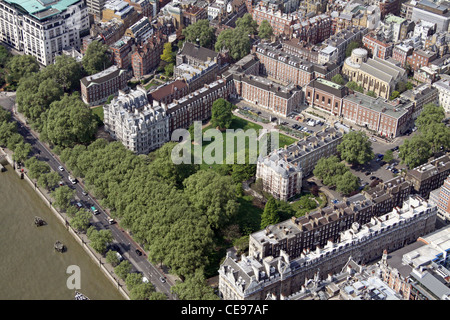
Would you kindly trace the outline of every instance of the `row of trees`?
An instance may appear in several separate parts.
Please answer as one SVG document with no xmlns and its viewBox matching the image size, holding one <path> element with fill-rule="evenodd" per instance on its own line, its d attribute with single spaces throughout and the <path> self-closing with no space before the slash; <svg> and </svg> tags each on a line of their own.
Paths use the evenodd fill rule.
<svg viewBox="0 0 450 320">
<path fill-rule="evenodd" d="M 270 24 L 267 20 L 264 20 L 259 27 L 256 21 L 252 19 L 251 14 L 246 13 L 243 17 L 236 19 L 236 27 L 233 29 L 225 29 L 216 37 L 215 28 L 211 27 L 208 20 L 200 20 L 184 29 L 183 34 L 185 40 L 193 43 L 197 43 L 201 46 L 216 50 L 218 52 L 225 49 L 229 51 L 230 55 L 234 60 L 238 60 L 250 53 L 251 45 L 251 37 L 258 37 L 261 39 L 270 39 L 273 35 L 273 30 Z"/>
<path fill-rule="evenodd" d="M 6 147 L 13 152 L 13 160 L 19 162 L 24 162 L 28 157 L 32 149 L 31 145 L 25 141 L 22 135 L 17 132 L 17 124 L 11 120 L 11 113 L 0 106 L 0 146 Z"/>
<path fill-rule="evenodd" d="M 119 219 L 122 226 L 132 232 L 135 240 L 143 245 L 149 253 L 149 260 L 155 263 L 163 263 L 171 268 L 171 272 L 187 280 L 179 287 L 184 288 L 192 276 L 198 278 L 198 272 L 208 265 L 220 230 L 228 225 L 239 209 L 235 184 L 231 176 L 222 176 L 213 170 L 199 170 L 197 165 L 174 165 L 170 157 L 174 143 L 169 143 L 147 156 L 134 154 L 118 142 L 109 143 L 100 138 L 87 146 L 77 145 L 73 148 L 65 148 L 61 153 L 61 159 L 74 174 L 82 178 L 87 189 L 93 193 L 103 206 L 110 208 L 113 216 Z M 207 288 L 206 283 L 202 284 Z M 184 291 L 177 287 L 179 291 Z"/>
<path fill-rule="evenodd" d="M 409 139 L 405 139 L 404 143 L 399 148 L 399 157 L 402 163 L 407 165 L 411 169 L 427 162 L 430 157 L 442 150 L 448 150 L 450 147 L 450 128 L 448 127 L 442 122 L 446 116 L 443 107 L 430 103 L 425 105 L 421 113 L 415 122 L 419 133 Z"/>
<path fill-rule="evenodd" d="M 35 72 L 27 72 L 25 76 L 20 79 L 16 95 L 18 109 L 41 135 L 41 140 L 64 147 L 71 147 L 78 143 L 87 143 L 94 138 L 99 120 L 82 101 L 79 93 L 75 90 L 79 89 L 80 78 L 84 75 L 83 66 L 72 57 L 63 55 L 55 57 L 55 63 Z M 30 70 L 24 64 L 22 70 Z M 93 42 L 90 47 L 96 43 Z"/>
</svg>

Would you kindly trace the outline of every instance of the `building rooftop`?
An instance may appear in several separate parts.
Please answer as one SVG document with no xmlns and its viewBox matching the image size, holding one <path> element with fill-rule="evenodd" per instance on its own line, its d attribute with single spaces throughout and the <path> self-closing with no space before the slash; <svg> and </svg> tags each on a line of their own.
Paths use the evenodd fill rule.
<svg viewBox="0 0 450 320">
<path fill-rule="evenodd" d="M 408 107 L 412 104 L 410 103 L 400 104 L 395 106 L 390 103 L 385 99 L 381 97 L 374 98 L 364 94 L 357 92 L 352 93 L 345 97 L 346 100 L 359 104 L 359 105 L 389 116 L 395 118 L 399 118 L 409 111 Z"/>
<path fill-rule="evenodd" d="M 40 20 L 47 18 L 64 11 L 70 6 L 80 1 L 81 0 L 5 0 L 7 3 L 21 7 L 25 11 L 32 16 Z"/>
</svg>

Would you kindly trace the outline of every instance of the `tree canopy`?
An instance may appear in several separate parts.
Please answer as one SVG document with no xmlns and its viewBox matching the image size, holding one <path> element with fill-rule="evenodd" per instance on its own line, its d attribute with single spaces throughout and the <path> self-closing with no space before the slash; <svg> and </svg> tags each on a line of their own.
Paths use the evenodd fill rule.
<svg viewBox="0 0 450 320">
<path fill-rule="evenodd" d="M 364 164 L 373 159 L 374 155 L 369 138 L 367 136 L 363 131 L 351 131 L 343 136 L 342 142 L 337 146 L 337 150 L 340 154 L 340 158 L 352 164 Z"/>
<path fill-rule="evenodd" d="M 236 29 L 238 29 L 243 33 L 249 35 L 256 35 L 256 34 L 258 30 L 258 26 L 257 22 L 253 19 L 251 14 L 249 13 L 245 13 L 243 17 L 237 19 L 235 25 L 236 23 Z"/>
<path fill-rule="evenodd" d="M 97 73 L 108 68 L 111 64 L 111 60 L 110 56 L 108 52 L 108 47 L 102 43 L 96 40 L 94 40 L 89 44 L 85 54 L 82 59 L 82 64 L 85 71 L 90 75 Z"/>
<path fill-rule="evenodd" d="M 251 45 L 249 37 L 249 33 L 246 33 L 243 29 L 239 28 L 233 29 L 226 29 L 221 32 L 218 37 L 215 46 L 215 50 L 218 52 L 222 50 L 229 50 L 230 55 L 235 61 L 239 60 L 245 56 L 250 53 Z"/>
<path fill-rule="evenodd" d="M 232 120 L 232 104 L 228 101 L 222 98 L 219 98 L 213 102 L 211 112 L 212 113 L 211 118 L 211 125 L 220 129 L 226 129 L 230 127 Z"/>
<path fill-rule="evenodd" d="M 182 33 L 185 37 L 186 41 L 196 44 L 198 43 L 201 47 L 212 48 L 215 41 L 215 28 L 211 27 L 208 19 L 202 19 L 190 25 L 183 29 Z"/>
<path fill-rule="evenodd" d="M 273 29 L 269 22 L 267 20 L 263 20 L 260 25 L 259 28 L 258 36 L 262 39 L 270 39 L 273 35 Z"/>
<path fill-rule="evenodd" d="M 266 203 L 265 206 L 263 213 L 261 216 L 261 229 L 265 229 L 267 226 L 277 224 L 280 220 L 280 218 L 278 212 L 278 208 L 276 200 L 272 197 L 270 197 Z"/>
</svg>

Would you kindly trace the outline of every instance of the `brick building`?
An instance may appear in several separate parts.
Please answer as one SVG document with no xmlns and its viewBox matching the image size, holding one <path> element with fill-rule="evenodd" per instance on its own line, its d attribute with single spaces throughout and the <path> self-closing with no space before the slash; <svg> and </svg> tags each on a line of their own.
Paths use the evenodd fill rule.
<svg viewBox="0 0 450 320">
<path fill-rule="evenodd" d="M 166 84 L 160 88 L 148 93 L 148 99 L 150 104 L 154 106 L 165 106 L 171 103 L 175 100 L 179 100 L 180 99 L 189 93 L 188 87 L 184 80 L 176 80 L 167 84 Z"/>
<path fill-rule="evenodd" d="M 427 163 L 408 171 L 406 178 L 408 180 L 412 183 L 412 186 L 415 193 L 426 199 L 428 198 L 431 191 L 436 189 L 442 186 L 444 182 L 447 178 L 450 173 L 450 156 L 446 154 Z"/>
<path fill-rule="evenodd" d="M 429 66 L 430 62 L 437 58 L 437 54 L 433 52 L 428 51 L 428 52 L 421 50 L 415 50 L 412 55 L 407 58 L 407 62 L 411 67 L 411 69 L 415 71 L 419 69 L 423 66 Z"/>
<path fill-rule="evenodd" d="M 81 88 L 81 95 L 83 102 L 90 106 L 98 105 L 106 101 L 110 95 L 116 95 L 119 91 L 127 88 L 127 83 L 128 79 L 126 71 L 114 65 L 103 71 L 93 75 L 85 77 L 80 80 Z"/>
<path fill-rule="evenodd" d="M 430 192 L 430 202 L 438 207 L 438 215 L 446 222 L 450 221 L 450 174 L 444 182 L 443 186 Z"/>
<path fill-rule="evenodd" d="M 343 209 L 338 214 L 323 217 L 321 221 L 314 219 L 314 223 L 323 226 L 325 231 L 328 220 L 332 221 L 333 228 L 342 230 L 338 241 L 334 242 L 330 240 L 324 247 L 318 247 L 314 250 L 304 249 L 297 258 L 292 259 L 284 249 L 280 249 L 278 257 L 272 255 L 262 258 L 256 247 L 251 256 L 244 256 L 238 261 L 228 255 L 221 265 L 219 271 L 219 294 L 223 300 L 263 300 L 269 297 L 282 300 L 287 299 L 291 295 L 304 289 L 312 279 L 317 282 L 341 271 L 351 258 L 358 264 L 365 264 L 381 257 L 384 251 L 391 252 L 413 242 L 418 238 L 435 230 L 437 208 L 419 197 L 411 197 L 403 203 L 402 208 L 396 208 L 387 214 L 372 218 L 369 223 L 361 225 L 357 223 L 350 223 L 352 216 Z M 328 232 L 320 233 L 313 232 L 311 222 L 303 223 L 302 218 L 294 218 L 290 226 L 284 226 L 279 224 L 266 229 L 261 236 L 261 241 L 271 243 L 276 242 L 280 238 L 286 239 L 285 247 L 293 249 L 302 243 L 305 247 L 311 242 L 319 242 L 321 234 L 326 238 Z M 251 243 L 248 250 L 252 249 Z"/>
<path fill-rule="evenodd" d="M 373 56 L 385 60 L 390 57 L 392 56 L 393 48 L 393 43 L 385 41 L 379 40 L 375 33 L 369 33 L 364 36 L 362 40 L 364 47 L 370 50 L 371 50 Z"/>
<path fill-rule="evenodd" d="M 269 7 L 262 2 L 261 2 L 255 6 L 252 11 L 252 18 L 260 25 L 263 20 L 267 20 L 272 27 L 274 35 L 280 35 L 284 34 L 287 35 L 291 34 L 291 27 L 297 20 L 297 16 L 292 14 L 282 13 L 280 9 L 277 11 Z"/>
<path fill-rule="evenodd" d="M 160 57 L 164 49 L 164 45 L 167 41 L 168 38 L 165 34 L 157 33 L 147 39 L 147 41 L 140 45 L 136 46 L 132 55 L 132 66 L 134 77 L 140 78 L 147 74 L 154 69 L 157 68 L 160 62 Z"/>
<path fill-rule="evenodd" d="M 320 78 L 319 78 L 312 81 L 306 86 L 305 91 L 305 100 L 310 106 L 317 107 L 332 114 L 336 116 L 340 115 L 342 111 L 342 103 L 344 98 L 348 93 L 348 88 L 345 86 L 336 84 L 336 83 Z"/>
<path fill-rule="evenodd" d="M 110 50 L 112 53 L 114 63 L 118 68 L 126 70 L 131 67 L 131 58 L 134 42 L 131 37 L 124 36 L 121 39 L 110 46 Z"/>
</svg>

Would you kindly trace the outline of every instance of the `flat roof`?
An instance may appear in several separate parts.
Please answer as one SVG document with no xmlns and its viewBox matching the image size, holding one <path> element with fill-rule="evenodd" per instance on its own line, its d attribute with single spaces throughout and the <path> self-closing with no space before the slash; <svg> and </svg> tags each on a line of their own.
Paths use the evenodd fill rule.
<svg viewBox="0 0 450 320">
<path fill-rule="evenodd" d="M 27 0 L 3 0 L 12 5 L 16 5 L 22 8 L 29 14 L 40 20 L 46 18 L 50 16 L 66 10 L 70 6 L 80 1 L 80 0 Z"/>
</svg>

